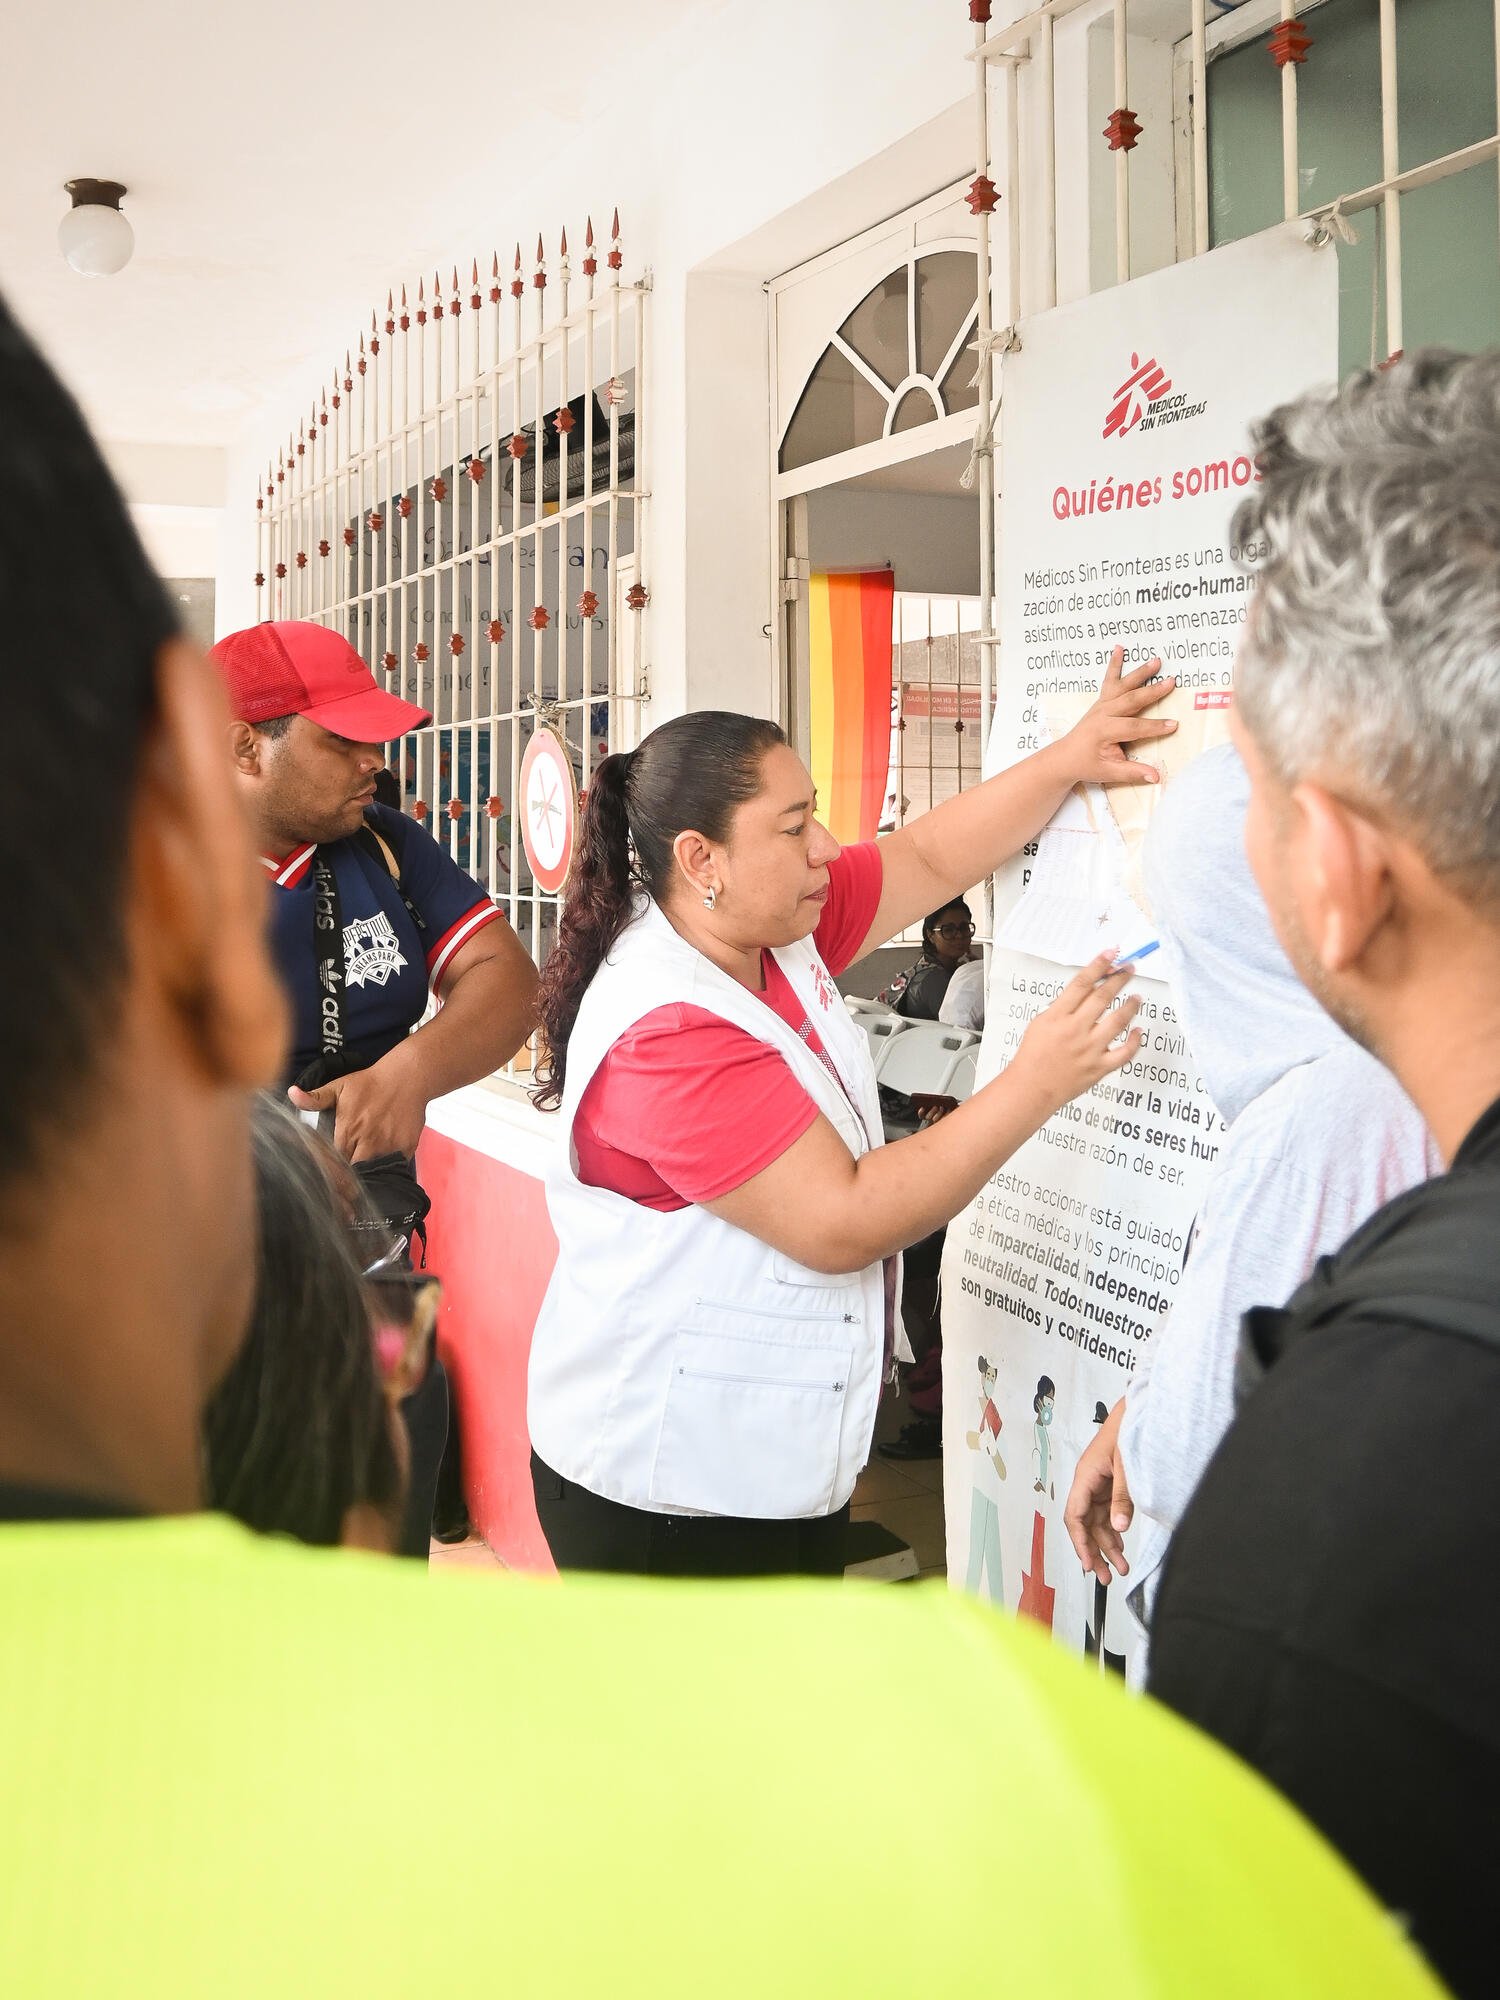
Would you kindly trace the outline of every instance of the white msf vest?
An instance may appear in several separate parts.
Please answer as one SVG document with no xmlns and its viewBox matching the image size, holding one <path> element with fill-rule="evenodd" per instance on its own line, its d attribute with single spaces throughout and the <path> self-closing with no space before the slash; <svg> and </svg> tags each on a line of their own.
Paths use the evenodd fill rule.
<svg viewBox="0 0 1500 2000">
<path fill-rule="evenodd" d="M 533 1448 L 550 1468 L 597 1495 L 652 1511 L 776 1518 L 821 1517 L 845 1503 L 868 1457 L 880 1388 L 885 1310 L 882 1266 L 836 1278 L 811 1270 L 698 1205 L 664 1214 L 578 1180 L 571 1128 L 584 1092 L 610 1048 L 644 1015 L 675 1002 L 706 1009 L 777 1050 L 856 1158 L 884 1142 L 878 1093 L 866 1037 L 850 1018 L 811 940 L 773 951 L 846 1088 L 765 1001 L 736 982 L 679 936 L 649 901 L 634 918 L 586 991 L 570 1041 L 557 1164 L 548 1172 L 547 1197 L 560 1254 L 535 1330 L 529 1367 L 529 1426 Z"/>
</svg>

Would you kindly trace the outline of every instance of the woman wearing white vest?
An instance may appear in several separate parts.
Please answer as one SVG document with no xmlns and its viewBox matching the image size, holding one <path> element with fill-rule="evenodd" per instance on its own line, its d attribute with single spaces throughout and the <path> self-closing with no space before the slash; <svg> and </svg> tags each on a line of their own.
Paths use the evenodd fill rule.
<svg viewBox="0 0 1500 2000">
<path fill-rule="evenodd" d="M 1124 676 L 1116 653 L 1097 703 L 1069 735 L 884 840 L 843 849 L 816 821 L 812 779 L 774 723 L 718 711 L 687 714 L 658 728 L 631 755 L 605 758 L 591 780 L 556 946 L 544 970 L 539 1005 L 549 1065 L 537 1101 L 561 1107 L 562 1141 L 546 1190 L 560 1255 L 535 1329 L 528 1386 L 533 1475 L 541 1524 L 559 1566 L 701 1575 L 841 1571 L 849 1497 L 869 1453 L 881 1386 L 890 1366 L 898 1252 L 949 1220 L 1056 1109 L 1136 1053 L 1132 1000 L 1115 1007 L 1127 976 L 1098 959 L 1032 1024 L 1006 1070 L 942 1123 L 886 1149 L 868 1041 L 843 1008 L 832 976 L 991 872 L 1040 830 L 1075 782 L 1148 783 L 1157 775 L 1121 747 L 1173 727 L 1142 716 L 1173 684 L 1151 680 L 1156 662 Z"/>
</svg>

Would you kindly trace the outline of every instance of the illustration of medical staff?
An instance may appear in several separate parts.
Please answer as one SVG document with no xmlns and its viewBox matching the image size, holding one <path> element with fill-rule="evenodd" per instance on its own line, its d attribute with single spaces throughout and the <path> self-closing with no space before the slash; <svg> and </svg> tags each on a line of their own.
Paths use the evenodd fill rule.
<svg viewBox="0 0 1500 2000">
<path fill-rule="evenodd" d="M 1050 1473 L 1050 1432 L 1055 1402 L 1055 1383 L 1045 1374 L 1039 1378 L 1033 1404 L 1035 1416 L 1034 1431 L 1033 1464 L 1036 1474 L 1034 1491 L 1056 1498 Z"/>
<path fill-rule="evenodd" d="M 971 1502 L 970 1546 L 966 1588 L 972 1593 L 986 1596 L 994 1604 L 1004 1604 L 1004 1595 L 997 1500 L 985 1489 L 981 1465 L 976 1467 Z M 989 1459 L 999 1480 L 1006 1479 L 1007 1469 L 998 1447 L 1002 1422 L 993 1398 L 998 1369 L 983 1356 L 978 1356 L 978 1393 L 979 1415 L 977 1428 L 966 1432 L 967 1448 Z"/>
</svg>

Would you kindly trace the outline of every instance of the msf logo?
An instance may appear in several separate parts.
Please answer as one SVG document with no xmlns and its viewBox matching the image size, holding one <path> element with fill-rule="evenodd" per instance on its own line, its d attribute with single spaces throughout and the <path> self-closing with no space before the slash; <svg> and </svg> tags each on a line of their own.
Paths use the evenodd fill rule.
<svg viewBox="0 0 1500 2000">
<path fill-rule="evenodd" d="M 1172 384 L 1153 357 L 1143 361 L 1137 354 L 1131 353 L 1132 372 L 1115 392 L 1115 398 L 1104 425 L 1102 435 L 1106 440 L 1114 436 L 1124 436 L 1138 424 L 1148 408 L 1171 390 Z"/>
</svg>

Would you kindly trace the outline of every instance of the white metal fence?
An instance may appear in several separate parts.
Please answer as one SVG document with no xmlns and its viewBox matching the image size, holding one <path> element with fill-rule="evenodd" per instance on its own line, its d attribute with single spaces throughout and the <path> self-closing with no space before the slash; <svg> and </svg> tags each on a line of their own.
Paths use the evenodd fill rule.
<svg viewBox="0 0 1500 2000">
<path fill-rule="evenodd" d="M 605 751 L 634 744 L 644 687 L 645 523 L 643 364 L 648 283 L 624 281 L 619 216 L 604 246 L 588 225 L 576 272 L 565 234 L 557 256 L 491 266 L 390 294 L 279 454 L 258 494 L 258 617 L 315 620 L 343 631 L 386 686 L 431 711 L 432 721 L 391 749 L 404 804 L 498 900 L 538 961 L 554 933 L 559 900 L 532 881 L 515 812 L 521 758 L 537 723 L 548 722 L 568 744 L 580 786 Z"/>
</svg>

